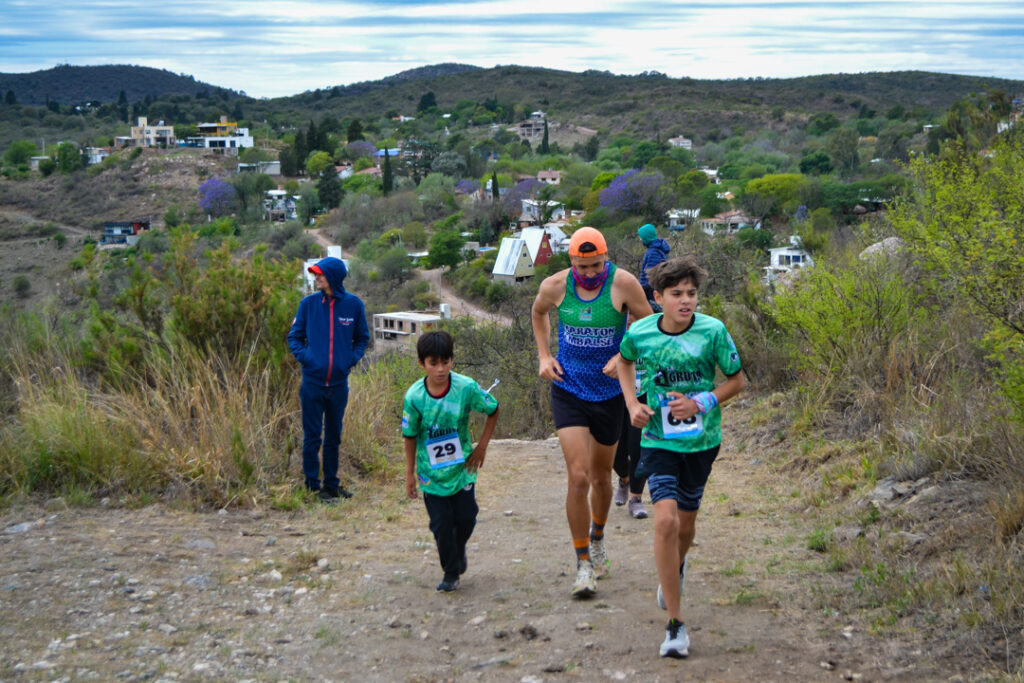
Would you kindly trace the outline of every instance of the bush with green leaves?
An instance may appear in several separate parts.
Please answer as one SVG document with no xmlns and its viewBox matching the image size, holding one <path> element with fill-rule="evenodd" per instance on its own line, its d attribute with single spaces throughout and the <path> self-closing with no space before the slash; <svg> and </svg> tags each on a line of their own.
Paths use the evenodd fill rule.
<svg viewBox="0 0 1024 683">
<path fill-rule="evenodd" d="M 1024 157 L 1021 153 L 1022 135 L 1016 134 L 996 141 L 988 155 L 979 155 L 951 142 L 938 159 L 915 159 L 910 166 L 913 181 L 908 195 L 892 207 L 891 219 L 898 235 L 905 239 L 935 289 L 956 294 L 960 309 L 982 319 L 987 330 L 984 339 L 992 360 L 999 369 L 999 382 L 1006 396 L 1016 408 L 1019 421 L 1024 422 L 1024 250 Z"/>
</svg>

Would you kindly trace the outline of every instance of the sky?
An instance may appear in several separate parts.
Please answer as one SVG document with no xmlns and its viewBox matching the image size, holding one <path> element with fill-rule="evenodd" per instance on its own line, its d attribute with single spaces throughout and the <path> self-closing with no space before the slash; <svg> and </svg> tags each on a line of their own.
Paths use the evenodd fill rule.
<svg viewBox="0 0 1024 683">
<path fill-rule="evenodd" d="M 813 2 L 800 0 L 704 1 L 462 0 L 458 2 L 428 2 L 417 0 L 250 0 L 246 2 L 191 0 L 91 0 L 0 0 L 0 72 L 28 72 L 64 65 L 130 64 L 160 68 L 259 97 L 273 97 L 381 78 L 421 66 L 451 61 L 486 67 L 513 64 L 580 72 L 591 68 L 624 75 L 656 70 L 672 77 L 710 78 L 789 77 L 830 73 L 918 70 L 1024 80 L 1024 0 L 977 2 L 934 0 L 852 0 Z"/>
</svg>

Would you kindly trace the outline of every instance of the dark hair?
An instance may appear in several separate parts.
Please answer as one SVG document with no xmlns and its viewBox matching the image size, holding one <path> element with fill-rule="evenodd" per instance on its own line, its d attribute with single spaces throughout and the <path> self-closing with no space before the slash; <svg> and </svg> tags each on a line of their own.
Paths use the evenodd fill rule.
<svg viewBox="0 0 1024 683">
<path fill-rule="evenodd" d="M 648 280 L 654 291 L 663 292 L 667 289 L 685 280 L 689 280 L 699 289 L 704 283 L 708 275 L 706 271 L 698 265 L 695 258 L 691 255 L 665 260 L 647 272 Z"/>
<path fill-rule="evenodd" d="M 452 336 L 445 330 L 427 332 L 421 335 L 417 343 L 417 353 L 420 362 L 424 362 L 428 358 L 433 357 L 442 360 L 447 360 L 453 358 L 454 352 L 454 344 Z"/>
</svg>

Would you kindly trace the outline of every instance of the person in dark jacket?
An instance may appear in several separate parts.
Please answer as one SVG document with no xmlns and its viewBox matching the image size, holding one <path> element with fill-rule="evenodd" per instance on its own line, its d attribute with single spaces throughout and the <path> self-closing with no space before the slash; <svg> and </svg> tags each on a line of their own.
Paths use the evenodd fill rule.
<svg viewBox="0 0 1024 683">
<path fill-rule="evenodd" d="M 642 261 L 638 278 L 649 301 L 653 301 L 653 290 L 648 281 L 647 271 L 667 259 L 670 251 L 670 246 L 664 239 L 657 237 L 656 227 L 652 224 L 646 224 L 638 229 L 638 234 L 646 250 Z"/>
<path fill-rule="evenodd" d="M 343 281 L 348 271 L 340 259 L 328 256 L 309 268 L 315 277 L 317 291 L 302 299 L 288 336 L 289 347 L 302 368 L 300 395 L 304 433 L 303 450 L 303 466 L 306 489 L 318 492 L 322 500 L 331 501 L 341 496 L 347 498 L 353 495 L 340 485 L 338 474 L 339 450 L 344 414 L 348 399 L 348 374 L 363 356 L 370 339 L 363 301 L 344 290 Z M 323 481 L 321 488 L 319 451 L 322 443 L 323 448 L 322 459 Z"/>
</svg>

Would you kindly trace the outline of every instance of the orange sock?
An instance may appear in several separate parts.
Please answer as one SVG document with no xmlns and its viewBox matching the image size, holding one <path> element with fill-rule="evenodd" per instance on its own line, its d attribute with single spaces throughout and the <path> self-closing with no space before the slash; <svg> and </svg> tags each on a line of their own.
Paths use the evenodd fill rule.
<svg viewBox="0 0 1024 683">
<path fill-rule="evenodd" d="M 588 537 L 583 539 L 573 539 L 573 543 L 578 561 L 590 561 L 589 550 L 589 541 Z"/>
<path fill-rule="evenodd" d="M 595 517 L 592 517 L 592 524 L 590 532 L 590 539 L 599 540 L 603 538 L 603 532 L 607 519 L 599 520 Z"/>
</svg>

